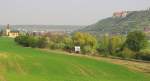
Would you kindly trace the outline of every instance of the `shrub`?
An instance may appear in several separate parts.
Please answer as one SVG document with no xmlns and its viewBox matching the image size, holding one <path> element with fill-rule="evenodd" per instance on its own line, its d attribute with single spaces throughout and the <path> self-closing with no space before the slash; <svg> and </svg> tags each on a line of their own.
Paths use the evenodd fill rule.
<svg viewBox="0 0 150 81">
<path fill-rule="evenodd" d="M 65 49 L 65 46 L 71 44 L 67 42 L 70 42 L 67 40 L 65 41 L 64 39 L 68 37 L 64 35 L 52 35 L 50 36 L 49 37 L 49 48 L 52 49 Z"/>
<path fill-rule="evenodd" d="M 26 35 L 21 35 L 17 37 L 16 36 L 15 40 L 17 43 L 25 47 L 32 47 L 35 48 L 33 47 L 45 48 L 47 45 L 48 44 L 47 41 L 46 37 L 38 37 Z"/>
<path fill-rule="evenodd" d="M 29 47 L 30 45 L 29 40 L 29 36 L 27 35 L 23 35 L 16 37 L 15 40 L 17 43 L 25 47 Z"/>
<path fill-rule="evenodd" d="M 38 39 L 36 37 L 30 36 L 28 38 L 29 46 L 34 48 L 37 47 Z"/>
<path fill-rule="evenodd" d="M 142 32 L 140 31 L 135 31 L 131 32 L 127 35 L 127 39 L 125 43 L 127 47 L 133 51 L 138 52 L 142 49 L 146 47 L 147 43 L 146 35 Z"/>
<path fill-rule="evenodd" d="M 87 54 L 91 54 L 95 51 L 94 50 L 91 46 L 84 46 L 82 50 L 82 53 L 86 54 L 89 53 Z"/>
<path fill-rule="evenodd" d="M 46 37 L 39 37 L 37 41 L 37 47 L 39 48 L 43 48 L 47 47 L 48 44 L 47 39 Z"/>
<path fill-rule="evenodd" d="M 112 36 L 110 37 L 109 35 L 105 35 L 100 39 L 99 40 L 98 49 L 97 47 L 98 52 L 104 55 L 105 56 L 110 55 L 117 56 L 117 54 L 120 50 L 121 52 L 122 46 L 123 46 L 125 41 L 125 37 L 123 36 L 118 35 L 116 36 Z"/>
<path fill-rule="evenodd" d="M 150 61 L 150 51 L 148 50 L 144 50 L 140 52 L 135 55 L 135 58 L 138 59 L 143 60 Z"/>
<path fill-rule="evenodd" d="M 123 48 L 123 50 L 117 53 L 116 53 L 118 57 L 127 58 L 134 58 L 136 53 L 131 50 L 127 48 Z"/>
<path fill-rule="evenodd" d="M 3 36 L 4 31 L 2 30 L 0 30 L 0 36 Z"/>
<path fill-rule="evenodd" d="M 64 45 L 64 50 L 71 52 L 73 50 L 74 46 L 74 45 L 73 41 L 71 37 L 64 37 L 63 41 Z"/>
<path fill-rule="evenodd" d="M 95 52 L 92 50 L 97 48 L 97 41 L 96 37 L 88 33 L 84 33 L 78 32 L 74 34 L 72 38 L 73 40 L 74 45 L 80 46 L 81 47 L 81 51 L 85 52 L 85 50 L 86 52 L 88 48 L 88 52 L 89 51 Z M 90 49 L 89 50 L 89 48 L 90 48 Z"/>
<path fill-rule="evenodd" d="M 112 36 L 109 40 L 109 48 L 108 46 L 109 52 L 110 54 L 116 56 L 117 52 L 120 51 L 124 43 L 125 39 L 123 36 Z"/>
<path fill-rule="evenodd" d="M 52 45 L 52 49 L 64 49 L 65 45 L 64 43 L 55 43 Z"/>
</svg>

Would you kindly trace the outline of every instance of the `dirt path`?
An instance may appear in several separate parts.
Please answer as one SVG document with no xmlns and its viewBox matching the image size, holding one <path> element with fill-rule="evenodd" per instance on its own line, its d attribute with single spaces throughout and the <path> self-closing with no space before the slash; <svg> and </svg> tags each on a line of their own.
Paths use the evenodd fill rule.
<svg viewBox="0 0 150 81">
<path fill-rule="evenodd" d="M 140 62 L 131 61 L 118 59 L 115 59 L 103 57 L 91 56 L 86 55 L 74 54 L 69 54 L 68 52 L 68 55 L 78 56 L 83 57 L 85 57 L 98 60 L 102 60 L 110 62 L 116 64 L 122 65 L 130 69 L 139 71 L 150 75 L 150 63 Z"/>
<path fill-rule="evenodd" d="M 116 59 L 106 58 L 100 57 L 100 59 L 108 61 L 115 64 L 123 65 L 129 68 L 130 69 L 136 70 L 142 72 L 146 73 L 150 75 L 150 63 L 138 62 L 133 61 L 123 60 Z"/>
</svg>

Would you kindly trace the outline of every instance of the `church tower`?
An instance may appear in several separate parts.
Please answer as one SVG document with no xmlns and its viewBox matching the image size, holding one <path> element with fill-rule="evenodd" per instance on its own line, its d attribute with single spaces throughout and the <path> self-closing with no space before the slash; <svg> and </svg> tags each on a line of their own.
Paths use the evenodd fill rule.
<svg viewBox="0 0 150 81">
<path fill-rule="evenodd" d="M 10 30 L 9 24 L 7 24 L 6 31 L 6 35 L 9 36 Z"/>
</svg>

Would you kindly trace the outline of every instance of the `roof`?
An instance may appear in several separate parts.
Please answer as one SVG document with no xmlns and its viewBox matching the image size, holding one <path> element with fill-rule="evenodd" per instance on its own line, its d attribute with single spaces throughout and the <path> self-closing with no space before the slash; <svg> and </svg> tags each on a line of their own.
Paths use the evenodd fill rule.
<svg viewBox="0 0 150 81">
<path fill-rule="evenodd" d="M 15 33 L 19 33 L 19 31 L 15 30 L 9 32 Z"/>
</svg>

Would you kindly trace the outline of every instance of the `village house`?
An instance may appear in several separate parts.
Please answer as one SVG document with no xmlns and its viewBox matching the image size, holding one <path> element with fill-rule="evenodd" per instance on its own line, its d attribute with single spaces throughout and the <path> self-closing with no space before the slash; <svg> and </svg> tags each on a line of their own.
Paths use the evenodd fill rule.
<svg viewBox="0 0 150 81">
<path fill-rule="evenodd" d="M 9 24 L 8 24 L 5 31 L 5 35 L 9 37 L 14 38 L 18 36 L 19 36 L 19 31 L 14 31 L 13 29 L 13 32 L 10 28 Z"/>
</svg>

